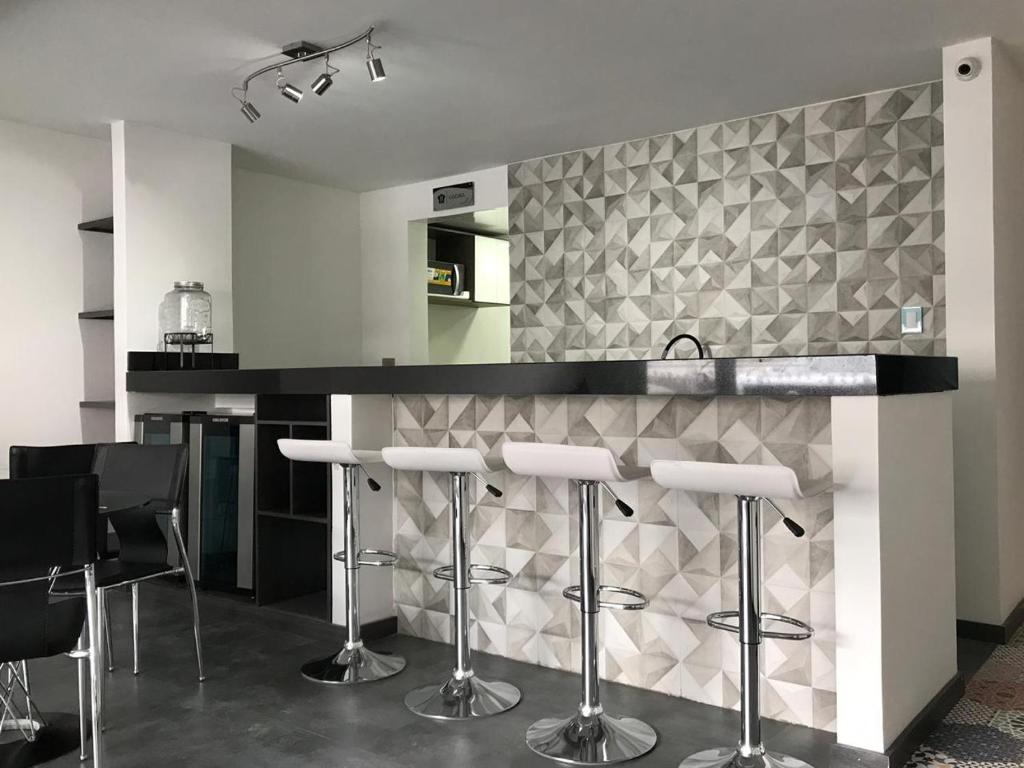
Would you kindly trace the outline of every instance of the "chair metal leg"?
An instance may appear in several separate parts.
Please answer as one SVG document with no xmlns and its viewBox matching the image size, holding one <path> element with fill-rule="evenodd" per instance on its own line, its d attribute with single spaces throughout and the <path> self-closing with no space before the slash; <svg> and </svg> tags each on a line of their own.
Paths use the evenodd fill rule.
<svg viewBox="0 0 1024 768">
<path fill-rule="evenodd" d="M 39 730 L 46 725 L 45 720 L 32 701 L 27 665 L 25 660 L 0 663 L 0 732 L 18 731 L 27 742 L 34 742 Z"/>
<path fill-rule="evenodd" d="M 112 626 L 109 602 L 105 589 L 100 589 L 98 592 L 99 603 L 101 610 L 100 620 L 103 628 L 103 654 L 107 664 L 107 671 L 112 673 L 115 669 L 114 654 L 112 642 L 112 637 L 111 626 Z"/>
<path fill-rule="evenodd" d="M 599 690 L 597 621 L 600 606 L 598 572 L 598 485 L 593 482 L 577 482 L 580 513 L 580 604 L 582 637 L 581 701 L 576 714 L 568 718 L 546 718 L 533 723 L 527 731 L 526 740 L 531 750 L 547 758 L 569 765 L 604 765 L 622 762 L 642 756 L 654 748 L 658 736 L 649 725 L 635 718 L 614 718 L 604 713 Z"/>
<path fill-rule="evenodd" d="M 72 654 L 76 661 L 78 684 L 78 702 L 79 714 L 80 748 L 79 760 L 83 762 L 88 759 L 87 744 L 89 733 L 89 728 L 87 717 L 89 706 L 87 689 L 89 684 L 89 649 L 86 638 L 89 628 L 84 626 L 75 650 Z"/>
<path fill-rule="evenodd" d="M 101 685 L 103 678 L 103 665 L 99 602 L 95 579 L 94 566 L 88 565 L 85 569 L 85 589 L 87 605 L 87 616 L 89 640 L 89 662 L 91 717 L 93 748 L 93 768 L 102 768 L 102 702 Z"/>
<path fill-rule="evenodd" d="M 416 714 L 433 719 L 456 720 L 479 718 L 498 714 L 516 706 L 521 698 L 521 692 L 514 686 L 506 682 L 487 682 L 476 677 L 471 664 L 468 597 L 470 585 L 470 563 L 465 531 L 465 504 L 468 497 L 467 475 L 463 473 L 451 473 L 451 526 L 454 616 L 453 625 L 456 664 L 449 679 L 440 685 L 425 686 L 409 693 L 405 700 L 406 706 Z"/>
<path fill-rule="evenodd" d="M 198 671 L 198 681 L 203 682 L 206 678 L 203 663 L 200 628 L 200 621 L 196 588 L 191 568 L 180 530 L 179 519 L 179 511 L 175 508 L 172 513 L 171 526 L 181 560 L 181 564 L 184 572 L 191 597 L 193 617 L 193 628 Z"/>
<path fill-rule="evenodd" d="M 139 675 L 140 673 L 139 618 L 139 592 L 140 586 L 138 582 L 131 584 L 132 618 L 133 661 L 133 675 Z"/>
<path fill-rule="evenodd" d="M 345 579 L 347 640 L 341 651 L 328 657 L 308 662 L 301 669 L 302 676 L 315 682 L 333 684 L 352 684 L 375 681 L 392 676 L 403 670 L 406 664 L 405 659 L 400 656 L 374 652 L 364 647 L 361 637 L 359 605 L 359 576 L 360 562 L 358 465 L 342 465 L 344 484 L 343 524 L 345 539 Z"/>
<path fill-rule="evenodd" d="M 762 638 L 760 600 L 761 541 L 760 536 L 760 499 L 740 496 L 738 500 L 737 518 L 738 522 L 739 598 L 738 626 L 741 651 L 740 668 L 740 707 L 741 733 L 738 746 L 709 749 L 690 756 L 680 764 L 680 768 L 812 768 L 808 763 L 790 756 L 766 751 L 762 741 L 759 694 L 760 688 L 759 654 Z"/>
</svg>

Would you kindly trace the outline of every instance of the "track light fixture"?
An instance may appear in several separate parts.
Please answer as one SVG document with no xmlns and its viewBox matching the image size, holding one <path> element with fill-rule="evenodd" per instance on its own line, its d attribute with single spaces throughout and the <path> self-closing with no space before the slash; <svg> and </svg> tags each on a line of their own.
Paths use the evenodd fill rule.
<svg viewBox="0 0 1024 768">
<path fill-rule="evenodd" d="M 291 84 L 286 82 L 284 76 L 283 72 L 279 67 L 276 82 L 276 86 L 282 95 L 286 98 L 295 103 L 299 103 L 303 96 L 303 92 L 299 89 Z"/>
<path fill-rule="evenodd" d="M 325 72 L 321 73 L 314 81 L 311 86 L 311 90 L 317 95 L 321 95 L 329 89 L 333 83 L 332 76 L 341 70 L 337 69 L 330 64 L 329 54 L 325 59 Z"/>
<path fill-rule="evenodd" d="M 283 71 L 285 67 L 322 58 L 325 60 L 325 70 L 315 78 L 310 88 L 316 95 L 323 95 L 333 84 L 333 78 L 340 70 L 330 64 L 330 55 L 355 45 L 365 40 L 367 44 L 366 65 L 372 83 L 383 81 L 386 77 L 382 62 L 375 52 L 381 47 L 372 43 L 372 34 L 375 28 L 371 26 L 363 33 L 339 44 L 325 48 L 305 41 L 295 43 L 284 48 L 281 53 L 289 59 L 262 67 L 246 77 L 240 86 L 232 89 L 232 95 L 240 102 L 242 115 L 252 124 L 260 119 L 260 113 L 248 98 L 248 90 L 250 82 L 259 77 L 274 70 L 277 72 L 276 85 L 281 95 L 297 104 L 302 99 L 303 91 L 286 81 Z"/>
<path fill-rule="evenodd" d="M 376 83 L 386 79 L 386 75 L 381 60 L 375 55 L 375 51 L 381 48 L 373 44 L 370 35 L 367 38 L 367 49 L 366 64 L 371 82 Z"/>
</svg>

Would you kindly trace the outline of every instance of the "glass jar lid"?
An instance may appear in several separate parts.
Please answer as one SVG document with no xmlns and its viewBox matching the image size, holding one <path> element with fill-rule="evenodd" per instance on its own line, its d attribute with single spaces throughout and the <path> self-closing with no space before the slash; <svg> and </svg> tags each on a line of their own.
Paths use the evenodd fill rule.
<svg viewBox="0 0 1024 768">
<path fill-rule="evenodd" d="M 175 281 L 173 284 L 174 289 L 179 290 L 195 290 L 200 291 L 204 289 L 204 283 L 197 281 Z"/>
</svg>

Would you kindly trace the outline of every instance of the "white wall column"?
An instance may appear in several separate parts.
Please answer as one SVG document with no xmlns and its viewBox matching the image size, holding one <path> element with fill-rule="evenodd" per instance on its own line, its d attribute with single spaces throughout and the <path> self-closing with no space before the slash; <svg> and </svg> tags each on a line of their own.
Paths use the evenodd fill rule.
<svg viewBox="0 0 1024 768">
<path fill-rule="evenodd" d="M 835 552 L 837 744 L 883 753 L 906 726 L 956 674 L 955 595 L 953 568 L 952 407 L 950 393 L 888 397 L 837 397 L 832 399 Z"/>
<path fill-rule="evenodd" d="M 114 235 L 115 383 L 116 440 L 131 440 L 133 413 L 147 409 L 143 397 L 126 393 L 127 354 L 129 350 L 156 350 L 158 343 L 158 309 L 163 296 L 176 280 L 200 280 L 213 297 L 214 351 L 233 350 L 231 145 L 119 120 L 112 125 Z M 182 401 L 176 410 L 193 406 Z"/>
<path fill-rule="evenodd" d="M 945 48 L 943 55 L 944 118 L 945 126 L 947 339 L 949 354 L 959 358 L 960 389 L 954 399 L 957 575 L 958 619 L 1001 625 L 1024 596 L 1024 521 L 1014 484 L 1024 462 L 1024 405 L 1019 398 L 1019 385 L 1024 372 L 1024 348 L 1019 339 L 1024 313 L 1020 297 L 1024 289 L 1024 175 L 1024 78 L 1006 50 L 998 42 L 986 37 Z M 957 76 L 957 64 L 969 58 L 979 63 L 977 76 L 967 81 Z"/>
</svg>

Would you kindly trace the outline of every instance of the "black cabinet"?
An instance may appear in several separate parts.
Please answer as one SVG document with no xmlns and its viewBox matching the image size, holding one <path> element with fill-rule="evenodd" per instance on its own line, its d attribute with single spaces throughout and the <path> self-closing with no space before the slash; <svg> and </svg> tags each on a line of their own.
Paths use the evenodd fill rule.
<svg viewBox="0 0 1024 768">
<path fill-rule="evenodd" d="M 262 395 L 257 397 L 256 418 L 256 595 L 257 603 L 330 620 L 331 498 L 330 465 L 289 461 L 278 450 L 277 441 L 282 438 L 325 440 L 330 436 L 329 397 L 301 395 Z"/>
</svg>

